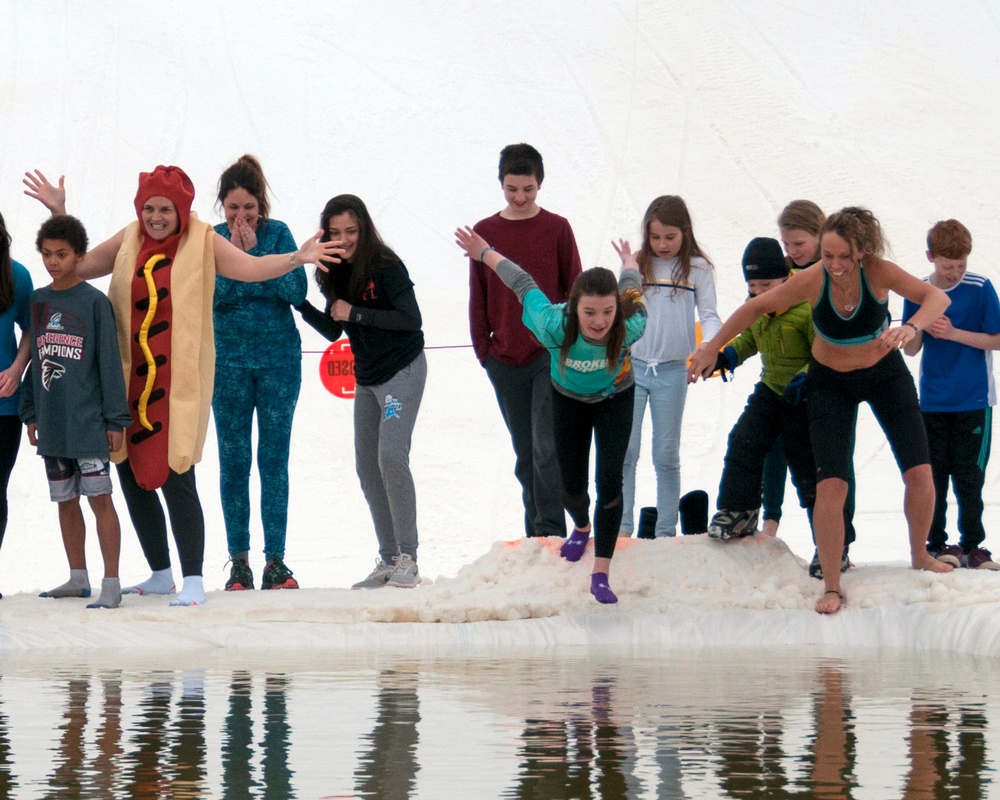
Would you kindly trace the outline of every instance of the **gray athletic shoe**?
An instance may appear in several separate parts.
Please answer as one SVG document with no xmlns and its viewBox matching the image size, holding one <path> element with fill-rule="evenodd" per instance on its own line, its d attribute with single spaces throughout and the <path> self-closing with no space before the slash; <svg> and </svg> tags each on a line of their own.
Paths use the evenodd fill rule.
<svg viewBox="0 0 1000 800">
<path fill-rule="evenodd" d="M 377 558 L 375 567 L 371 573 L 364 579 L 352 585 L 351 589 L 370 589 L 381 588 L 387 585 L 390 577 L 396 569 L 395 564 L 388 564 Z"/>
<path fill-rule="evenodd" d="M 412 588 L 416 586 L 421 582 L 420 580 L 417 563 L 409 554 L 401 554 L 393 559 L 395 563 L 395 567 L 392 571 L 387 581 L 388 585 L 405 588 Z"/>
</svg>

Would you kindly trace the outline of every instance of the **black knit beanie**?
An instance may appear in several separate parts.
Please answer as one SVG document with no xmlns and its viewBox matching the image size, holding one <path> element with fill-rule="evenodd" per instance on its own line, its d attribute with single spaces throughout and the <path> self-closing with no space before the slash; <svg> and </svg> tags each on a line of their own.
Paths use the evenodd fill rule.
<svg viewBox="0 0 1000 800">
<path fill-rule="evenodd" d="M 757 237 L 748 244 L 745 250 L 742 261 L 742 267 L 745 280 L 766 280 L 787 277 L 789 273 L 789 267 L 779 242 L 773 238 Z"/>
</svg>

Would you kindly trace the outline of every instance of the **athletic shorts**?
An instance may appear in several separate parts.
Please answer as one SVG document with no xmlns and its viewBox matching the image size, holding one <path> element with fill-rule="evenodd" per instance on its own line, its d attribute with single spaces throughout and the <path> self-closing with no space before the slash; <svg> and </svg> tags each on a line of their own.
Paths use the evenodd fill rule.
<svg viewBox="0 0 1000 800">
<path fill-rule="evenodd" d="M 112 494 L 112 483 L 110 477 L 110 463 L 108 459 L 94 458 L 72 459 L 68 458 L 43 456 L 47 476 L 51 500 L 58 503 L 68 501 L 80 496 L 92 497 Z"/>
<path fill-rule="evenodd" d="M 810 364 L 808 404 L 810 438 L 817 469 L 817 482 L 831 477 L 850 481 L 853 432 L 856 422 L 856 409 L 861 402 L 868 403 L 887 438 L 901 474 L 918 465 L 930 463 L 926 432 L 913 379 L 899 351 L 893 351 L 869 368 L 840 372 L 815 361 Z"/>
</svg>

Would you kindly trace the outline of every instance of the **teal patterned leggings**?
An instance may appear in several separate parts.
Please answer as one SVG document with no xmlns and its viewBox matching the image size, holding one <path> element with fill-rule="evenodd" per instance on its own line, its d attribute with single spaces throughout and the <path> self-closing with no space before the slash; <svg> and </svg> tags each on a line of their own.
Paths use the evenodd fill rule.
<svg viewBox="0 0 1000 800">
<path fill-rule="evenodd" d="M 213 408 L 218 441 L 220 468 L 220 491 L 230 555 L 250 550 L 249 522 L 250 518 L 249 479 L 252 461 L 251 437 L 253 418 L 256 412 L 258 429 L 257 462 L 261 486 L 261 513 L 264 535 L 264 552 L 267 557 L 284 557 L 287 521 L 288 493 L 288 463 L 292 422 L 301 384 L 301 361 L 297 360 L 277 367 L 244 368 L 219 365 L 216 372 Z"/>
</svg>

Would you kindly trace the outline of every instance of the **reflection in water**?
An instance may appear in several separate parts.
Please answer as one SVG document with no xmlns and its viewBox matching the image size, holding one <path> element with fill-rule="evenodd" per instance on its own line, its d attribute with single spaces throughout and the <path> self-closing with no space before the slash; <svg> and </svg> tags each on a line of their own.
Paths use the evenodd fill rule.
<svg viewBox="0 0 1000 800">
<path fill-rule="evenodd" d="M 410 797 L 414 789 L 418 767 L 417 759 L 418 725 L 420 720 L 416 673 L 409 671 L 384 670 L 379 673 L 374 727 L 372 733 L 362 737 L 363 749 L 355 775 L 357 796 L 377 800 L 391 800 Z"/>
<path fill-rule="evenodd" d="M 258 760 L 253 740 L 253 675 L 244 669 L 233 672 L 229 682 L 228 712 L 225 721 L 225 734 L 221 743 L 222 769 L 222 788 L 221 797 L 225 800 L 242 800 L 249 797 L 260 797 L 266 800 L 290 800 L 296 796 L 292 787 L 292 772 L 289 766 L 289 731 L 286 700 L 289 683 L 286 675 L 266 675 L 264 685 L 261 756 Z M 261 766 L 259 779 L 254 777 L 255 763 L 260 760 Z"/>
<path fill-rule="evenodd" d="M 252 776 L 251 766 L 252 740 L 253 734 L 251 716 L 252 705 L 251 698 L 252 679 L 250 673 L 241 670 L 233 673 L 229 686 L 229 708 L 225 724 L 226 735 L 222 743 L 223 787 L 223 800 L 239 800 L 252 796 L 251 789 L 256 789 L 258 783 Z"/>
<path fill-rule="evenodd" d="M 856 746 L 854 731 L 854 718 L 849 706 L 842 673 L 836 665 L 826 664 L 820 666 L 821 688 L 814 699 L 815 737 L 811 775 L 812 790 L 816 797 L 831 800 L 852 798 L 852 788 L 856 785 L 854 778 Z"/>
<path fill-rule="evenodd" d="M 989 685 L 1000 676 L 1000 666 L 974 659 L 906 654 L 830 659 L 805 654 L 773 663 L 754 655 L 754 669 L 747 669 L 747 654 L 692 653 L 668 658 L 621 658 L 401 660 L 378 664 L 326 660 L 321 668 L 165 670 L 18 670 L 5 665 L 0 686 L 0 798 L 225 798 L 370 798 L 374 800 L 500 796 L 520 800 L 670 798 L 817 798 L 824 800 L 887 796 L 916 800 L 989 797 L 994 787 L 996 738 L 987 723 L 1000 702 L 958 688 Z"/>
<path fill-rule="evenodd" d="M 586 798 L 623 798 L 631 796 L 626 775 L 629 754 L 623 731 L 609 720 L 614 679 L 600 679 L 592 688 L 592 702 L 589 708 L 572 709 L 563 719 L 526 719 L 522 736 L 523 743 L 518 753 L 521 766 L 515 796 L 521 800 L 545 800 L 558 797 Z"/>
<path fill-rule="evenodd" d="M 909 739 L 910 768 L 906 786 L 906 800 L 936 800 L 940 798 L 980 798 L 985 796 L 985 781 L 983 776 L 986 752 L 984 734 L 986 719 L 981 708 L 970 708 L 962 703 L 960 698 L 953 698 L 955 705 L 951 708 L 941 701 L 929 701 L 925 698 L 915 697 L 910 717 L 911 733 Z M 958 739 L 957 757 L 952 760 L 949 750 L 949 739 Z M 948 763 L 955 761 L 954 773 L 948 772 Z M 956 720 L 954 725 L 949 724 L 952 717 Z"/>
</svg>

